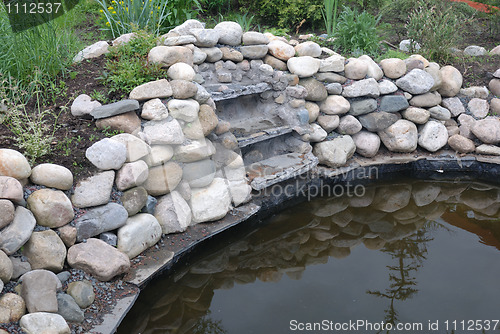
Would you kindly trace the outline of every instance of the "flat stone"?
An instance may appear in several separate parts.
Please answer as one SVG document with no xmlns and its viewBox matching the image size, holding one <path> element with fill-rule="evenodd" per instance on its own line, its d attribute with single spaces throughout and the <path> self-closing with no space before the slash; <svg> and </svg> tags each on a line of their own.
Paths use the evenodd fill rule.
<svg viewBox="0 0 500 334">
<path fill-rule="evenodd" d="M 163 45 L 168 46 L 180 46 L 188 44 L 192 44 L 196 42 L 196 37 L 195 37 L 191 35 L 182 35 L 180 36 L 176 36 L 168 37 L 164 40 Z"/>
<path fill-rule="evenodd" d="M 213 29 L 219 34 L 219 38 L 218 43 L 221 44 L 225 44 L 234 46 L 242 44 L 241 43 L 243 32 L 241 27 L 238 23 L 229 21 L 225 21 L 217 24 Z"/>
<path fill-rule="evenodd" d="M 86 280 L 81 281 L 75 281 L 68 284 L 67 289 L 67 293 L 72 296 L 75 301 L 80 308 L 85 309 L 93 303 L 95 299 L 95 293 L 93 288 L 92 283 Z"/>
<path fill-rule="evenodd" d="M 379 112 L 370 113 L 365 115 L 360 116 L 358 119 L 362 126 L 369 131 L 374 132 L 382 131 L 395 123 L 400 118 L 395 113 Z"/>
<path fill-rule="evenodd" d="M 73 185 L 73 175 L 71 171 L 65 167 L 54 164 L 46 163 L 45 164 L 41 164 L 34 167 L 31 174 L 30 179 L 32 183 L 62 190 L 69 190 Z"/>
<path fill-rule="evenodd" d="M 150 168 L 148 178 L 144 184 L 144 187 L 150 195 L 155 196 L 159 196 L 164 195 L 174 190 L 181 180 L 183 172 L 181 167 L 176 163 L 172 162 L 168 162 L 163 165 Z"/>
<path fill-rule="evenodd" d="M 470 86 L 472 87 L 462 88 L 460 89 L 459 94 L 468 97 L 472 98 L 487 99 L 490 93 L 487 87 L 485 86 Z"/>
<path fill-rule="evenodd" d="M 264 63 L 270 65 L 273 69 L 277 70 L 286 71 L 288 70 L 287 63 L 268 54 L 264 58 Z"/>
<path fill-rule="evenodd" d="M 351 101 L 350 105 L 350 109 L 348 113 L 350 115 L 357 116 L 369 113 L 377 109 L 377 101 L 374 99 L 370 98 L 366 99 Z"/>
<path fill-rule="evenodd" d="M 128 218 L 126 224 L 118 230 L 118 240 L 117 249 L 127 255 L 131 259 L 135 257 L 148 248 L 154 246 L 160 239 L 162 235 L 162 229 L 156 218 L 152 215 L 143 213 L 144 214 L 138 214 L 132 217 Z"/>
<path fill-rule="evenodd" d="M 120 169 L 126 160 L 127 150 L 124 144 L 114 140 L 107 138 L 105 138 L 95 143 L 86 150 L 86 158 L 99 169 L 104 170 L 116 169 Z"/>
<path fill-rule="evenodd" d="M 429 121 L 420 129 L 418 137 L 418 144 L 422 147 L 431 152 L 435 152 L 446 145 L 448 141 L 448 132 L 446 128 L 442 123 L 434 121 Z"/>
<path fill-rule="evenodd" d="M 447 97 L 452 97 L 458 94 L 462 85 L 463 79 L 462 75 L 455 67 L 447 65 L 441 68 L 440 70 L 442 78 L 442 84 L 438 91 L 442 96 Z"/>
<path fill-rule="evenodd" d="M 474 98 L 469 101 L 468 106 L 469 110 L 476 119 L 481 119 L 485 118 L 488 114 L 489 112 L 490 106 L 487 100 L 484 99 Z"/>
<path fill-rule="evenodd" d="M 97 119 L 105 118 L 125 113 L 130 111 L 134 111 L 139 109 L 139 104 L 137 100 L 133 100 L 129 99 L 130 100 L 124 100 L 109 104 L 98 107 L 92 110 L 91 116 Z"/>
<path fill-rule="evenodd" d="M 443 107 L 439 106 L 436 106 L 429 109 L 430 115 L 432 118 L 445 121 L 450 119 L 451 118 L 451 114 L 449 110 Z"/>
<path fill-rule="evenodd" d="M 378 84 L 374 78 L 370 78 L 362 80 L 358 81 L 354 81 L 351 85 L 344 87 L 342 95 L 345 97 L 350 97 L 350 98 L 366 96 L 373 97 L 379 97 L 380 93 L 378 86 Z"/>
<path fill-rule="evenodd" d="M 320 105 L 320 111 L 326 114 L 331 115 L 338 115 L 347 113 L 350 109 L 350 105 L 349 101 L 342 96 L 338 95 L 329 95 Z"/>
<path fill-rule="evenodd" d="M 402 60 L 398 58 L 386 58 L 388 59 L 383 59 L 380 63 L 381 68 L 384 72 L 385 76 L 391 79 L 398 79 L 404 75 L 405 75 L 406 71 L 406 63 Z"/>
<path fill-rule="evenodd" d="M 79 52 L 78 53 L 73 59 L 74 64 L 75 63 L 83 61 L 81 60 L 96 58 L 100 56 L 109 52 L 109 47 L 110 45 L 105 41 L 99 41 L 85 48 Z"/>
<path fill-rule="evenodd" d="M 415 107 L 421 107 L 419 108 L 429 107 L 433 107 L 438 105 L 441 103 L 442 99 L 439 93 L 437 92 L 431 92 L 423 94 L 414 96 L 410 99 L 409 104 Z"/>
<path fill-rule="evenodd" d="M 34 232 L 28 242 L 27 242 L 23 251 L 23 255 L 27 257 L 32 269 L 44 269 L 56 272 L 62 271 L 66 257 L 66 248 L 64 244 L 57 234 L 57 233 L 52 230 L 47 230 L 40 232 Z"/>
<path fill-rule="evenodd" d="M 404 110 L 409 107 L 408 101 L 407 100 L 404 96 L 400 95 L 386 95 L 388 96 L 383 96 L 380 101 L 379 111 L 384 112 L 397 112 L 403 110 Z"/>
<path fill-rule="evenodd" d="M 133 162 L 138 160 L 149 154 L 151 148 L 144 141 L 137 137 L 133 135 L 124 133 L 111 137 L 111 139 L 120 142 L 126 146 L 127 151 L 126 162 Z"/>
<path fill-rule="evenodd" d="M 418 133 L 415 124 L 407 120 L 398 120 L 393 124 L 378 133 L 384 145 L 392 152 L 413 152 L 417 148 L 418 140 Z"/>
<path fill-rule="evenodd" d="M 12 177 L 8 176 L 0 176 L 0 198 L 3 199 L 11 200 L 17 203 L 22 203 L 24 200 L 23 188 L 20 182 L 16 179 Z"/>
<path fill-rule="evenodd" d="M 92 101 L 91 97 L 85 94 L 80 94 L 73 102 L 71 106 L 71 114 L 76 117 L 90 117 L 90 113 L 96 108 L 102 106 L 101 102 L 96 101 Z"/>
<path fill-rule="evenodd" d="M 162 99 L 170 97 L 173 93 L 169 81 L 166 79 L 161 79 L 149 82 L 136 87 L 132 91 L 129 96 L 130 99 L 140 101 L 144 101 L 153 99 L 158 98 L 162 98 Z"/>
<path fill-rule="evenodd" d="M 25 302 L 29 313 L 42 312 L 47 312 L 56 313 L 58 309 L 56 294 L 56 291 L 61 289 L 61 283 L 55 274 L 49 271 L 41 269 L 33 270 L 23 275 L 20 279 L 22 282 L 21 295 Z"/>
<path fill-rule="evenodd" d="M 266 44 L 266 45 L 270 42 L 268 37 L 263 34 L 259 32 L 252 31 L 248 31 L 243 34 L 242 39 L 242 43 L 245 45 L 253 45 Z"/>
<path fill-rule="evenodd" d="M 380 94 L 380 95 L 384 95 L 393 93 L 397 91 L 399 89 L 398 88 L 392 81 L 385 79 L 384 79 L 379 82 L 378 83 Z"/>
<path fill-rule="evenodd" d="M 211 141 L 207 139 L 200 140 L 193 140 L 189 143 L 185 143 L 174 148 L 174 156 L 178 161 L 183 162 L 192 162 L 202 160 L 209 157 L 215 153 L 215 148 Z"/>
<path fill-rule="evenodd" d="M 377 154 L 380 147 L 380 142 L 381 144 L 380 137 L 376 134 L 371 132 L 365 131 L 361 131 L 352 136 L 352 138 L 356 146 L 356 152 L 361 155 L 368 158 L 373 157 Z"/>
<path fill-rule="evenodd" d="M 126 210 L 122 205 L 112 202 L 105 205 L 90 209 L 83 215 L 74 222 L 74 225 L 77 230 L 77 241 L 80 242 L 91 237 L 101 234 L 101 233 L 114 230 L 124 225 L 128 217 L 128 214 Z"/>
<path fill-rule="evenodd" d="M 215 178 L 211 184 L 208 187 L 192 189 L 192 194 L 189 203 L 191 208 L 193 220 L 194 223 L 198 223 L 217 220 L 223 218 L 229 210 L 231 203 L 231 198 L 228 187 L 225 180 L 220 178 Z"/>
<path fill-rule="evenodd" d="M 414 107 L 410 107 L 401 113 L 401 114 L 404 118 L 416 124 L 424 124 L 428 121 L 430 117 L 430 113 L 428 110 L 420 108 Z"/>
<path fill-rule="evenodd" d="M 2 214 L 0 217 L 0 229 L 8 225 L 14 220 L 15 210 L 14 204 L 9 200 L 4 199 L 0 199 L 0 212 L 2 212 Z"/>
<path fill-rule="evenodd" d="M 149 52 L 148 57 L 148 62 L 160 64 L 163 67 L 169 67 L 174 64 L 179 62 L 183 62 L 189 65 L 193 65 L 193 51 L 186 47 L 180 46 L 157 46 L 152 48 Z"/>
<path fill-rule="evenodd" d="M 348 79 L 339 74 L 335 73 L 327 72 L 329 73 L 318 73 L 314 76 L 317 80 L 330 83 L 337 83 L 344 84 L 347 80 Z"/>
<path fill-rule="evenodd" d="M 348 159 L 352 157 L 356 150 L 356 146 L 351 136 L 345 135 L 347 136 L 341 136 L 329 141 L 324 141 L 315 145 L 313 150 L 313 154 L 319 159 L 319 163 L 326 165 L 333 168 L 346 165 Z"/>
<path fill-rule="evenodd" d="M 470 153 L 475 151 L 475 145 L 473 141 L 465 137 L 458 134 L 449 137 L 448 141 L 448 145 L 454 150 L 460 153 Z"/>
<path fill-rule="evenodd" d="M 268 46 L 266 45 L 244 45 L 246 46 L 241 46 L 240 51 L 245 59 L 260 59 L 265 57 L 268 52 Z"/>
<path fill-rule="evenodd" d="M 127 211 L 129 217 L 132 216 L 141 211 L 142 208 L 146 206 L 148 198 L 148 194 L 146 190 L 142 187 L 135 187 L 124 192 L 121 198 L 122 204 Z"/>
<path fill-rule="evenodd" d="M 192 221 L 192 215 L 190 207 L 178 191 L 172 191 L 171 193 L 160 198 L 154 212 L 154 215 L 157 219 L 162 229 L 163 234 L 181 232 L 185 231 Z"/>
<path fill-rule="evenodd" d="M 344 71 L 345 65 L 345 58 L 342 56 L 338 55 L 334 55 L 327 58 L 323 59 L 320 60 L 320 65 L 319 72 L 340 72 Z"/>
<path fill-rule="evenodd" d="M 216 45 L 220 37 L 218 31 L 217 31 L 213 29 L 201 29 L 197 28 L 199 29 L 191 29 L 190 33 L 197 39 L 194 43 L 194 44 L 199 47 L 212 47 Z"/>
<path fill-rule="evenodd" d="M 432 76 L 428 73 L 420 69 L 413 69 L 407 74 L 401 78 L 396 81 L 396 85 L 401 89 L 413 95 L 418 94 L 423 94 L 428 92 L 432 88 L 434 84 L 434 80 Z"/>
<path fill-rule="evenodd" d="M 133 134 L 135 134 L 140 131 L 141 125 L 141 121 L 134 110 L 126 113 L 106 118 L 96 120 L 96 126 L 98 129 L 112 131 L 123 132 Z"/>
<path fill-rule="evenodd" d="M 341 94 L 343 89 L 341 84 L 339 83 L 330 83 L 325 86 L 329 95 L 339 95 Z"/>
<path fill-rule="evenodd" d="M 446 98 L 442 100 L 442 106 L 448 109 L 451 113 L 452 117 L 457 117 L 461 114 L 465 112 L 465 109 L 461 101 L 458 97 L 453 97 L 451 98 Z"/>
<path fill-rule="evenodd" d="M 476 153 L 481 154 L 487 155 L 491 155 L 500 156 L 500 147 L 493 145 L 482 144 L 477 147 L 476 148 Z"/>
<path fill-rule="evenodd" d="M 118 275 L 128 272 L 130 265 L 129 257 L 115 248 L 98 239 L 90 238 L 84 243 L 80 243 L 73 246 L 69 249 L 67 258 L 70 266 L 76 269 L 81 269 L 102 281 L 108 281 Z"/>
<path fill-rule="evenodd" d="M 36 219 L 30 211 L 21 206 L 17 206 L 13 222 L 11 223 L 0 232 L 0 249 L 8 255 L 11 255 L 21 248 L 29 239 L 36 224 Z"/>
<path fill-rule="evenodd" d="M 28 334 L 41 334 L 45 333 L 56 334 L 70 334 L 71 331 L 68 325 L 62 316 L 58 314 L 41 312 L 36 312 L 38 313 L 27 314 L 22 317 L 19 324 L 24 331 Z"/>
<path fill-rule="evenodd" d="M 169 145 L 182 144 L 185 140 L 183 132 L 181 127 L 177 119 L 162 119 L 164 120 L 153 121 L 149 121 L 144 124 L 143 133 L 145 137 L 144 138 L 152 145 Z"/>
<path fill-rule="evenodd" d="M 496 144 L 500 143 L 500 120 L 493 118 L 487 118 L 489 119 L 484 119 L 476 121 L 473 126 L 471 130 L 474 135 L 485 144 Z"/>
<path fill-rule="evenodd" d="M 96 206 L 108 203 L 111 193 L 115 175 L 115 171 L 106 171 L 87 178 L 80 181 L 76 184 L 71 200 L 75 207 L 82 208 Z"/>
<path fill-rule="evenodd" d="M 295 56 L 295 51 L 294 47 L 282 41 L 278 40 L 273 40 L 268 44 L 269 52 L 270 54 L 278 59 L 285 61 L 287 61 L 291 58 Z"/>
<path fill-rule="evenodd" d="M 20 153 L 14 150 L 5 148 L 0 148 L 0 176 L 9 176 L 19 180 L 27 179 L 31 174 L 31 168 L 26 158 Z"/>
<path fill-rule="evenodd" d="M 82 323 L 84 320 L 84 313 L 76 303 L 74 299 L 70 295 L 63 293 L 58 293 L 57 295 L 58 309 L 57 313 L 63 317 L 66 321 L 76 323 Z"/>
<path fill-rule="evenodd" d="M 287 65 L 290 72 L 297 75 L 301 78 L 309 77 L 312 76 L 318 72 L 320 67 L 320 60 L 309 56 L 304 56 L 302 57 L 293 57 L 287 60 Z"/>
</svg>

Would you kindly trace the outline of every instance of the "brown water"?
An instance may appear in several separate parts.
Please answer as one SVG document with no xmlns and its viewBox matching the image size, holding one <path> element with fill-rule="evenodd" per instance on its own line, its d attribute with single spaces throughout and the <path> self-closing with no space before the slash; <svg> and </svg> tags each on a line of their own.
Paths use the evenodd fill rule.
<svg viewBox="0 0 500 334">
<path fill-rule="evenodd" d="M 320 198 L 301 204 L 269 218 L 259 229 L 241 232 L 235 237 L 227 237 L 203 248 L 203 252 L 175 270 L 170 276 L 153 282 L 142 292 L 140 298 L 119 329 L 118 333 L 360 333 L 487 333 L 500 332 L 500 188 L 480 183 L 408 181 L 396 184 L 376 184 L 366 187 L 365 197 Z"/>
</svg>

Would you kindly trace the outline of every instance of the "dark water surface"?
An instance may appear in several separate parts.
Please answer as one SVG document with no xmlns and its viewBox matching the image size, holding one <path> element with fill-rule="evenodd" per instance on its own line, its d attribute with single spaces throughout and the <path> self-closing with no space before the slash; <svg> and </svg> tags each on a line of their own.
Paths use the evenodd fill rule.
<svg viewBox="0 0 500 334">
<path fill-rule="evenodd" d="M 118 333 L 361 333 L 500 333 L 500 188 L 482 183 L 406 181 L 395 184 L 375 184 L 366 186 L 365 196 L 320 198 L 303 203 L 267 219 L 258 229 L 241 231 L 236 235 L 213 242 L 167 277 L 153 282 L 142 292 L 140 298 L 119 329 Z M 394 325 L 389 331 L 382 330 L 381 323 Z M 406 330 L 397 330 L 397 325 L 406 326 Z"/>
</svg>

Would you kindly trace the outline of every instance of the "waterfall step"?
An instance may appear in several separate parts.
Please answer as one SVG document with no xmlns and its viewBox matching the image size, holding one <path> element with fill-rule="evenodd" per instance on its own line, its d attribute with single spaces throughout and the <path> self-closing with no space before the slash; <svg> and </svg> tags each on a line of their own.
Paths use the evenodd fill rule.
<svg viewBox="0 0 500 334">
<path fill-rule="evenodd" d="M 238 143 L 240 148 L 241 148 L 260 142 L 264 141 L 286 134 L 290 133 L 294 130 L 287 126 L 282 126 L 253 133 L 247 136 L 237 137 Z"/>
</svg>

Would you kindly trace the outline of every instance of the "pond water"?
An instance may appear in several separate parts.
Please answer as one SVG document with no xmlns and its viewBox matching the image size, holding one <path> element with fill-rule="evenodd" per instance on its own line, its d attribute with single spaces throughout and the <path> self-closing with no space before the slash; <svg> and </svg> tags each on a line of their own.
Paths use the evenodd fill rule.
<svg viewBox="0 0 500 334">
<path fill-rule="evenodd" d="M 349 333 L 500 333 L 500 187 L 474 182 L 405 181 L 391 184 L 376 183 L 365 187 L 364 196 L 319 198 L 295 206 L 267 219 L 256 229 L 238 232 L 234 235 L 216 239 L 166 277 L 152 282 L 142 293 L 134 307 L 120 327 L 118 333 L 266 333 L 323 332 Z"/>
</svg>

